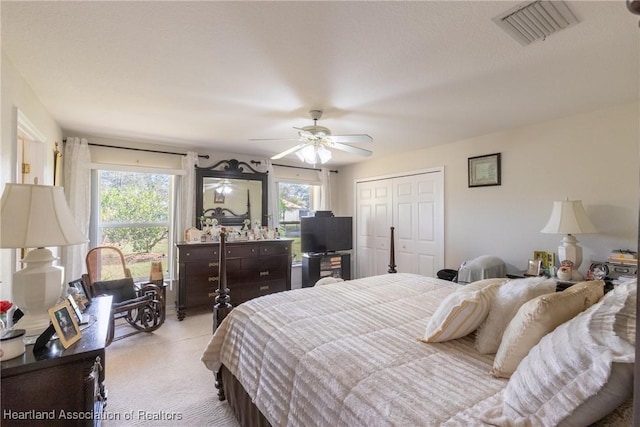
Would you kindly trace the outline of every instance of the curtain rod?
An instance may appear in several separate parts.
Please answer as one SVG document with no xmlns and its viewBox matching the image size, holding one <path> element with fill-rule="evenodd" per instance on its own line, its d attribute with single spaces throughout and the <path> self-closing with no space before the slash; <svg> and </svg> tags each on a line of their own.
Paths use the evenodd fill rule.
<svg viewBox="0 0 640 427">
<path fill-rule="evenodd" d="M 321 169 L 315 168 L 288 165 L 272 163 L 273 166 L 276 166 L 290 168 L 301 169 L 306 170 L 321 171 Z M 251 160 L 251 164 L 252 163 L 257 165 L 262 163 L 261 161 Z M 339 172 L 336 170 L 331 170 L 328 172 L 337 173 Z"/>
<path fill-rule="evenodd" d="M 102 144 L 92 143 L 88 143 L 88 145 L 93 146 L 111 148 L 139 151 L 155 153 L 163 154 L 178 155 L 186 155 L 186 153 L 172 152 L 156 150 L 136 148 L 130 147 L 115 146 Z M 209 159 L 210 155 L 198 155 L 199 158 Z M 66 138 L 62 141 L 66 143 Z"/>
</svg>

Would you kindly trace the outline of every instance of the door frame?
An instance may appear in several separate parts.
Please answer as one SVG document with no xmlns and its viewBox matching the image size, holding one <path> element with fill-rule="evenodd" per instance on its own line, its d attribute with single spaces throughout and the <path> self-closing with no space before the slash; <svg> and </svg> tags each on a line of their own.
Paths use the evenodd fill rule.
<svg viewBox="0 0 640 427">
<path fill-rule="evenodd" d="M 358 205 L 358 198 L 357 187 L 358 183 L 406 177 L 431 173 L 442 173 L 442 202 L 441 211 L 443 223 L 442 225 L 443 229 L 443 244 L 442 251 L 443 265 L 446 265 L 445 254 L 446 254 L 445 245 L 445 238 L 444 234 L 445 230 L 445 210 L 444 206 L 445 202 L 445 196 L 444 192 L 445 186 L 445 166 L 438 166 L 424 169 L 400 172 L 364 178 L 358 178 L 354 179 L 353 190 L 354 197 L 353 200 L 353 210 L 355 221 L 357 221 L 358 215 L 357 209 Z M 358 254 L 357 245 L 357 233 L 354 234 L 352 268 L 352 272 L 359 277 L 359 270 L 357 267 Z M 357 230 L 357 224 L 354 224 L 354 230 Z"/>
</svg>

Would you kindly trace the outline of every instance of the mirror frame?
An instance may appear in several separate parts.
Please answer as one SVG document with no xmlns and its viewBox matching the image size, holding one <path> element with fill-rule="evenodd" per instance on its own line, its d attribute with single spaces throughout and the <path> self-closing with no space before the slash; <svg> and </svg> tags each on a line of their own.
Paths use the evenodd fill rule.
<svg viewBox="0 0 640 427">
<path fill-rule="evenodd" d="M 204 178 L 212 178 L 252 180 L 261 182 L 262 193 L 261 202 L 261 222 L 262 226 L 268 226 L 268 173 L 263 173 L 256 170 L 248 164 L 234 159 L 229 160 L 223 160 L 210 167 L 200 167 L 196 166 L 196 211 L 195 221 L 196 227 L 200 228 L 200 217 L 203 212 L 204 182 Z M 219 168 L 224 164 L 224 168 Z"/>
</svg>

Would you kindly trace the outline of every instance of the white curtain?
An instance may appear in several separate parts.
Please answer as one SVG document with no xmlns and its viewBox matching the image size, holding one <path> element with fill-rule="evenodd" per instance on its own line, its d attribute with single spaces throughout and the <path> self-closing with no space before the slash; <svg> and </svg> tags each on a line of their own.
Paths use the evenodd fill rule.
<svg viewBox="0 0 640 427">
<path fill-rule="evenodd" d="M 279 196 L 275 173 L 272 162 L 269 160 L 261 160 L 259 165 L 256 166 L 256 171 L 268 173 L 268 219 L 269 217 L 268 225 L 271 230 L 279 229 Z"/>
<path fill-rule="evenodd" d="M 180 188 L 178 204 L 179 208 L 179 226 L 177 231 L 178 235 L 176 241 L 180 241 L 184 240 L 184 231 L 195 225 L 195 178 L 196 173 L 195 168 L 198 164 L 198 154 L 194 152 L 187 152 L 182 159 L 182 168 L 185 172 L 180 181 Z"/>
<path fill-rule="evenodd" d="M 330 170 L 327 168 L 322 168 L 318 173 L 321 183 L 321 191 L 320 210 L 324 210 L 331 211 L 331 201 L 330 178 Z"/>
<path fill-rule="evenodd" d="M 89 147 L 87 139 L 74 137 L 67 138 L 63 153 L 64 175 L 64 190 L 71 211 L 75 218 L 77 224 L 85 236 L 89 237 L 89 231 L 91 207 L 91 171 L 90 167 L 91 159 Z M 78 245 L 66 246 L 62 248 L 62 264 L 65 269 L 65 278 L 66 282 L 80 278 L 85 269 L 85 258 L 88 247 L 88 243 Z"/>
</svg>

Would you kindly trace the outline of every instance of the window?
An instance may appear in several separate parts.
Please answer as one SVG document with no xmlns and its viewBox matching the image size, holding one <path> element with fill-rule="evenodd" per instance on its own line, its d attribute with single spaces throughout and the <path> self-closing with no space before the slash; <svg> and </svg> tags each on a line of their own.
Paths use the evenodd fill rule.
<svg viewBox="0 0 640 427">
<path fill-rule="evenodd" d="M 292 246 L 293 264 L 302 262 L 302 254 L 300 250 L 300 217 L 313 216 L 315 211 L 319 209 L 320 197 L 320 186 L 306 183 L 278 182 L 279 204 L 279 213 L 280 233 L 282 237 L 290 238 L 294 239 Z"/>
<path fill-rule="evenodd" d="M 107 245 L 117 247 L 124 253 L 126 264 L 135 280 L 148 280 L 152 261 L 160 261 L 165 271 L 170 268 L 168 256 L 173 245 L 171 240 L 173 176 L 162 174 L 100 170 L 94 172 L 92 181 L 93 191 L 91 230 L 91 247 Z"/>
</svg>

